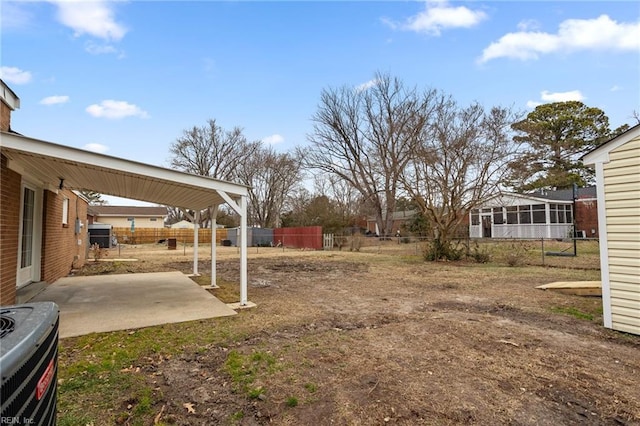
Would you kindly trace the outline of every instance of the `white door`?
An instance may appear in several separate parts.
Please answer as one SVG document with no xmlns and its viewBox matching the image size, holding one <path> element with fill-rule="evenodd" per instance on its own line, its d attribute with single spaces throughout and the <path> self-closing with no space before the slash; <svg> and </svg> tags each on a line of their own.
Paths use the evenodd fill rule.
<svg viewBox="0 0 640 426">
<path fill-rule="evenodd" d="M 22 194 L 22 207 L 20 217 L 20 224 L 17 281 L 18 288 L 33 281 L 38 281 L 40 277 L 40 260 L 41 208 L 41 198 L 36 188 L 29 185 L 23 185 Z"/>
</svg>

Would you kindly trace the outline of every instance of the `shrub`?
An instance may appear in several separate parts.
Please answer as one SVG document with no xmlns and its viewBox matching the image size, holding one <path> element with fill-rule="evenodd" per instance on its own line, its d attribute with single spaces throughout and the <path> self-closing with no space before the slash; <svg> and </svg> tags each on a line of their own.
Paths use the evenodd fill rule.
<svg viewBox="0 0 640 426">
<path fill-rule="evenodd" d="M 359 252 L 361 248 L 363 242 L 362 239 L 362 235 L 358 234 L 357 234 L 350 237 L 350 251 L 354 251 Z"/>
<path fill-rule="evenodd" d="M 436 261 L 443 260 L 456 261 L 462 258 L 464 251 L 462 248 L 458 248 L 452 241 L 443 241 L 437 238 L 429 242 L 428 242 L 424 252 L 424 259 L 428 261 Z"/>
<path fill-rule="evenodd" d="M 525 242 L 521 241 L 515 241 L 510 244 L 509 249 L 505 256 L 506 263 L 512 267 L 519 266 L 525 263 L 525 256 L 528 249 Z"/>
<path fill-rule="evenodd" d="M 482 249 L 480 247 L 476 241 L 474 247 L 472 252 L 471 250 L 470 256 L 478 263 L 487 263 L 491 260 L 491 256 L 489 252 L 486 247 Z"/>
<path fill-rule="evenodd" d="M 93 243 L 95 244 L 92 244 L 89 250 L 91 255 L 94 259 L 94 261 L 97 261 L 107 255 L 107 253 L 104 249 L 100 247 L 98 243 Z"/>
</svg>

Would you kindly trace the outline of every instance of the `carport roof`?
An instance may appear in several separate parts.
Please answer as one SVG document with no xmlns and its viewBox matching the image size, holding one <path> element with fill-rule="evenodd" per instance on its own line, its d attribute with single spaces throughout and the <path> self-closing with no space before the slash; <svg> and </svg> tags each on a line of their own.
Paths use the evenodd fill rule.
<svg viewBox="0 0 640 426">
<path fill-rule="evenodd" d="M 91 190 L 102 194 L 128 198 L 177 207 L 200 210 L 248 195 L 248 187 L 242 185 L 191 174 L 92 152 L 31 138 L 13 133 L 1 132 L 0 137 L 1 153 L 7 157 L 9 168 L 37 180 L 45 187 L 54 191 L 61 187 L 76 190 Z"/>
</svg>

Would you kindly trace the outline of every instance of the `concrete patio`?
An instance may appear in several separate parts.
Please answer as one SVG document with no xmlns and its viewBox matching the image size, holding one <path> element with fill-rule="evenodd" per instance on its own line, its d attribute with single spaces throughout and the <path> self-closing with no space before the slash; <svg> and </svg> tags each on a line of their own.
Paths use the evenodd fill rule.
<svg viewBox="0 0 640 426">
<path fill-rule="evenodd" d="M 30 302 L 54 301 L 60 308 L 60 338 L 79 336 L 95 332 L 105 332 L 139 328 L 164 324 L 235 315 L 236 312 L 189 278 L 180 272 L 160 272 L 156 273 L 66 277 L 58 280 L 31 299 Z"/>
</svg>

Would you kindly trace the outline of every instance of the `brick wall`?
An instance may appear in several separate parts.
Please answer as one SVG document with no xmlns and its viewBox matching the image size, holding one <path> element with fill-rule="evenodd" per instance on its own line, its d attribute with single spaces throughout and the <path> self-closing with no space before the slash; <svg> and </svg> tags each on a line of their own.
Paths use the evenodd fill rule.
<svg viewBox="0 0 640 426">
<path fill-rule="evenodd" d="M 82 266 L 86 260 L 87 228 L 86 224 L 87 212 L 87 203 L 68 190 L 63 190 L 56 193 L 49 191 L 44 191 L 43 210 L 43 234 L 41 279 L 49 283 L 69 274 L 72 268 Z M 66 197 L 69 201 L 68 206 L 67 225 L 63 225 L 62 217 L 63 213 L 63 201 Z M 84 225 L 81 229 L 79 234 L 75 234 L 75 221 L 78 217 Z M 78 240 L 82 241 L 80 246 Z"/>
<path fill-rule="evenodd" d="M 2 101 L 0 101 L 0 131 L 7 131 L 10 129 L 10 125 L 11 109 Z"/>
<path fill-rule="evenodd" d="M 584 230 L 587 238 L 599 238 L 598 224 L 597 201 L 595 200 L 576 200 L 575 208 L 576 210 L 575 214 L 577 230 Z M 591 232 L 595 229 L 595 233 Z"/>
<path fill-rule="evenodd" d="M 0 198 L 0 305 L 9 305 L 15 303 L 19 229 L 20 204 L 21 176 L 17 173 L 7 168 L 7 158 L 1 155 L 1 164 L 0 173 L 1 177 Z"/>
</svg>

